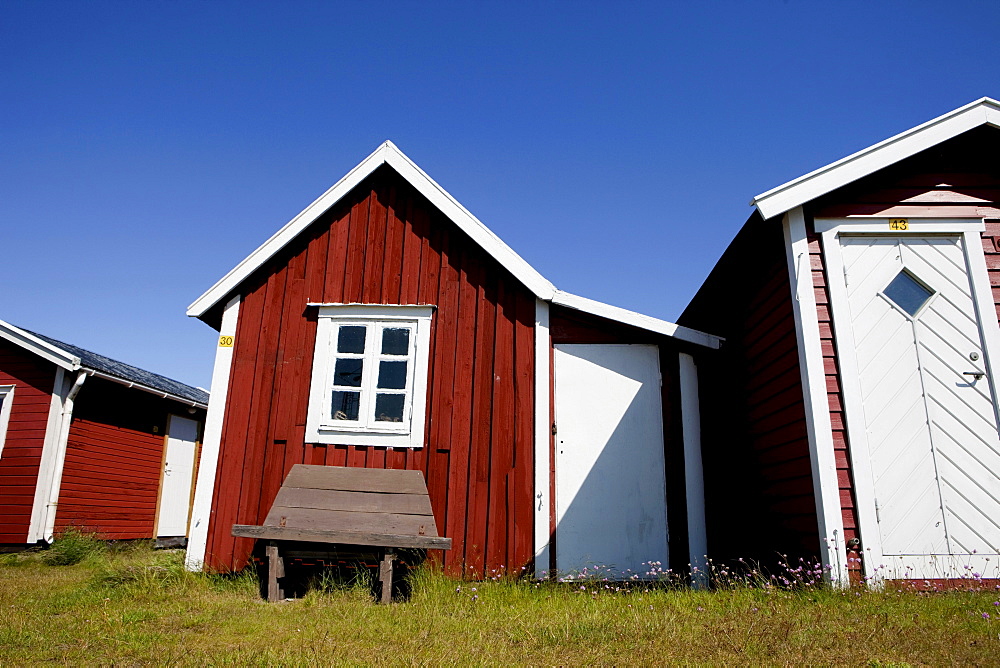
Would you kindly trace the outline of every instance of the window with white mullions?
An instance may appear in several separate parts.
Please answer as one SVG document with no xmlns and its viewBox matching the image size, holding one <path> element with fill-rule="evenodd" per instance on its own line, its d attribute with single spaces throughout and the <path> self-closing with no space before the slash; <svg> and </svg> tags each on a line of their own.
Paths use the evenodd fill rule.
<svg viewBox="0 0 1000 668">
<path fill-rule="evenodd" d="M 411 446 L 422 445 L 427 376 L 430 320 L 433 306 L 355 305 L 318 305 L 319 310 L 313 377 L 307 421 L 307 438 L 314 442 L 364 445 Z"/>
<path fill-rule="evenodd" d="M 413 324 L 342 323 L 337 328 L 333 369 L 330 417 L 333 421 L 349 423 L 372 428 L 399 429 L 408 421 L 409 398 L 413 380 L 412 375 L 414 348 Z"/>
</svg>

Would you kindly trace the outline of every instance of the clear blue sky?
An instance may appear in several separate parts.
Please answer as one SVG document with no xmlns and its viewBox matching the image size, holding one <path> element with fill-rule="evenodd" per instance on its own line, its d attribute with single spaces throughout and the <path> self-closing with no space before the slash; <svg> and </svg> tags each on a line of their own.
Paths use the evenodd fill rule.
<svg viewBox="0 0 1000 668">
<path fill-rule="evenodd" d="M 186 306 L 385 139 L 389 138 L 558 288 L 670 320 L 675 320 L 749 213 L 751 196 L 985 95 L 1000 97 L 1000 2 L 473 2 L 58 2 L 1 0 L 0 5 L 0 251 L 0 318 L 192 384 L 209 387 L 216 337 L 209 327 L 184 315 Z"/>
</svg>

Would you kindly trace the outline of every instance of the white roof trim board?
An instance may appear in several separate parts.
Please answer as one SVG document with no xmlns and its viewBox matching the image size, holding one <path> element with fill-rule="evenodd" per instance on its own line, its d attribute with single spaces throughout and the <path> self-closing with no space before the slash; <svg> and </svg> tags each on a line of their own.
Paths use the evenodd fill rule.
<svg viewBox="0 0 1000 668">
<path fill-rule="evenodd" d="M 67 370 L 73 371 L 82 367 L 80 358 L 56 347 L 30 333 L 0 319 L 0 336 L 14 344 L 35 354 Z"/>
<path fill-rule="evenodd" d="M 816 198 L 961 134 L 982 125 L 1000 127 L 1000 102 L 985 97 L 980 99 L 791 181 L 756 196 L 749 204 L 756 207 L 765 220 L 784 213 Z"/>
<path fill-rule="evenodd" d="M 723 338 L 652 317 L 562 291 L 557 289 L 551 303 L 602 317 L 625 324 L 672 337 L 681 340 L 715 349 L 719 348 Z"/>
<path fill-rule="evenodd" d="M 264 264 L 383 164 L 388 164 L 534 294 L 537 298 L 708 347 L 717 348 L 722 339 L 668 322 L 563 292 L 558 290 L 394 145 L 387 140 L 346 175 L 254 251 L 187 308 L 187 316 L 201 317 L 233 291 L 256 270 Z"/>
<path fill-rule="evenodd" d="M 550 300 L 555 290 L 553 286 L 394 145 L 388 140 L 321 196 L 290 221 L 189 306 L 187 315 L 199 318 L 285 246 L 368 176 L 384 163 L 391 166 L 436 207 L 535 294 L 538 298 Z"/>
</svg>

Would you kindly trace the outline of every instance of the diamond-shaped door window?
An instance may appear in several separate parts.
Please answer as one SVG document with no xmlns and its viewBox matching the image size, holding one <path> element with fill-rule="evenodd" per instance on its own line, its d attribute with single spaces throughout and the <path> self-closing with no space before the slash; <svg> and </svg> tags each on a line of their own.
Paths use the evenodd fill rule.
<svg viewBox="0 0 1000 668">
<path fill-rule="evenodd" d="M 935 292 L 919 281 L 904 268 L 883 290 L 883 294 L 912 317 L 916 314 Z"/>
</svg>

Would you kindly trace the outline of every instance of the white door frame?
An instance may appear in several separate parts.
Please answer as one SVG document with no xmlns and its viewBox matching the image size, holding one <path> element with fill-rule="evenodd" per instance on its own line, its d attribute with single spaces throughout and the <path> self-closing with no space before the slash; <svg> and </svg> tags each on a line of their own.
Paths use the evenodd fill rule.
<svg viewBox="0 0 1000 668">
<path fill-rule="evenodd" d="M 865 218 L 817 218 L 814 222 L 816 232 L 821 234 L 836 349 L 840 372 L 849 448 L 856 500 L 856 509 L 864 556 L 863 571 L 865 577 L 878 582 L 886 573 L 879 568 L 885 561 L 876 511 L 873 476 L 870 464 L 870 452 L 864 420 L 856 356 L 840 351 L 854 351 L 855 343 L 849 313 L 839 234 L 903 237 L 920 237 L 936 235 L 961 236 L 965 247 L 973 299 L 980 325 L 989 377 L 993 388 L 1000 387 L 997 383 L 1000 358 L 1000 332 L 980 236 L 985 227 L 984 219 L 909 218 L 907 231 L 889 229 L 889 217 Z M 956 578 L 963 574 L 954 569 L 948 574 Z"/>
<path fill-rule="evenodd" d="M 161 478 L 156 519 L 154 530 L 154 538 L 163 537 L 177 537 L 182 534 L 164 533 L 161 530 L 163 523 L 163 514 L 165 505 L 180 502 L 186 502 L 186 512 L 183 535 L 186 537 L 190 532 L 190 525 L 193 503 L 193 496 L 198 465 L 199 444 L 201 425 L 194 417 L 188 417 L 169 413 L 166 433 L 164 439 L 164 450 L 161 465 Z M 171 440 L 176 438 L 173 428 L 174 419 L 184 420 L 193 424 L 195 431 L 194 439 L 191 443 L 193 447 L 191 466 L 191 475 L 185 499 L 171 499 L 166 496 L 167 488 L 167 473 L 166 468 L 170 463 L 169 459 Z"/>
</svg>

